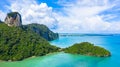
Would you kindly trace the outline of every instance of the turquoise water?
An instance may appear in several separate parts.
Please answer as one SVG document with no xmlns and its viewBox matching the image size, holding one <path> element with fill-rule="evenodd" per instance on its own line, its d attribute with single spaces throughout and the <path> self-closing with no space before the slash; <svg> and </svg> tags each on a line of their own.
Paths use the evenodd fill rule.
<svg viewBox="0 0 120 67">
<path fill-rule="evenodd" d="M 51 44 L 64 48 L 64 47 L 68 47 L 75 43 L 84 42 L 90 42 L 95 44 L 99 46 L 101 46 L 109 50 L 112 54 L 112 55 L 113 56 L 104 58 L 96 57 L 87 56 L 79 55 L 75 55 L 69 54 L 62 52 L 46 55 L 47 56 L 37 57 L 29 58 L 22 61 L 10 62 L 6 62 L 0 61 L 0 67 L 119 67 L 120 65 L 120 52 L 119 54 L 120 50 L 120 36 L 67 36 L 65 37 L 61 36 L 60 38 L 51 42 Z"/>
</svg>

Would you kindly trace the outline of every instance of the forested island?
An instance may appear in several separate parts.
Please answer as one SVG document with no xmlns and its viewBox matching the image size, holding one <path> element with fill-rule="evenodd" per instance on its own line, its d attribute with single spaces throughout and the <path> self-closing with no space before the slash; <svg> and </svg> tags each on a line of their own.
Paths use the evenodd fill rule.
<svg viewBox="0 0 120 67">
<path fill-rule="evenodd" d="M 11 61 L 15 61 L 22 60 L 29 57 L 36 56 L 42 56 L 47 54 L 50 53 L 61 51 L 63 51 L 67 53 L 78 54 L 84 55 L 95 56 L 104 57 L 109 56 L 111 55 L 109 51 L 103 48 L 97 46 L 93 46 L 95 45 L 87 42 L 80 43 L 78 44 L 74 44 L 74 45 L 64 49 L 51 45 L 50 45 L 49 41 L 59 38 L 59 37 L 58 33 L 55 33 L 51 31 L 48 27 L 42 24 L 34 24 L 22 25 L 22 21 L 21 16 L 18 12 L 10 12 L 12 13 L 8 13 L 6 18 L 4 22 L 0 21 L 0 60 L 9 61 L 9 60 Z"/>
<path fill-rule="evenodd" d="M 58 51 L 59 48 L 51 45 L 50 46 L 49 42 L 37 34 L 33 32 L 30 30 L 24 30 L 23 28 L 19 27 L 10 27 L 3 23 L 0 23 L 0 60 L 10 60 L 12 61 L 21 60 L 28 57 L 35 56 L 42 56 L 49 53 Z"/>
<path fill-rule="evenodd" d="M 80 43 L 77 43 L 69 47 L 64 49 L 64 52 L 68 53 L 77 54 L 86 55 L 91 56 L 104 57 L 111 56 L 111 53 L 107 50 L 101 47 L 97 46 L 95 46 L 95 45 L 88 42 L 84 42 Z"/>
<path fill-rule="evenodd" d="M 6 18 L 4 22 L 0 21 L 0 60 L 2 60 L 9 61 L 7 60 L 14 61 L 23 60 L 23 59 L 33 56 L 42 56 L 48 54 L 48 53 L 57 52 L 59 48 L 55 46 L 48 44 L 50 43 L 46 40 L 55 40 L 53 39 L 58 38 L 58 34 L 55 33 L 51 31 L 44 25 L 36 24 L 24 25 L 20 24 L 22 23 L 20 14 L 17 12 L 10 12 L 12 13 L 8 13 Z M 56 37 L 53 37 L 54 36 Z"/>
</svg>

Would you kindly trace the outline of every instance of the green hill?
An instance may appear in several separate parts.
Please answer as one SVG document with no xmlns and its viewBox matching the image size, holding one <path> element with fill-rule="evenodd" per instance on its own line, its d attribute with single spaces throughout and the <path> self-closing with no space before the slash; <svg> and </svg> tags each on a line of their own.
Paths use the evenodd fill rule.
<svg viewBox="0 0 120 67">
<path fill-rule="evenodd" d="M 80 43 L 77 43 L 63 50 L 67 53 L 78 54 L 84 55 L 93 56 L 103 57 L 110 56 L 111 55 L 109 51 L 103 48 L 98 46 L 93 46 L 95 45 L 88 42 L 84 42 Z"/>
<path fill-rule="evenodd" d="M 0 60 L 13 60 L 11 61 L 21 60 L 28 57 L 35 56 L 42 56 L 49 53 L 58 51 L 59 48 L 56 47 L 49 44 L 49 42 L 40 36 L 36 33 L 28 29 L 26 30 L 25 31 L 24 27 L 10 27 L 3 23 L 0 23 Z"/>
<path fill-rule="evenodd" d="M 44 38 L 49 41 L 59 38 L 59 37 L 58 33 L 55 33 L 51 31 L 48 27 L 42 24 L 37 24 L 33 23 L 35 24 L 24 25 L 23 28 L 27 30 L 30 30 L 36 33 Z"/>
</svg>

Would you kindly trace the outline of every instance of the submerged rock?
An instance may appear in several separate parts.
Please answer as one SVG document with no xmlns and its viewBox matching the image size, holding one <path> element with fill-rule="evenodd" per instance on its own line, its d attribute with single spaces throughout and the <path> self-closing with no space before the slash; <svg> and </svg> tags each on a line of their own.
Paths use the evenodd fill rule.
<svg viewBox="0 0 120 67">
<path fill-rule="evenodd" d="M 18 12 L 12 12 L 8 13 L 5 19 L 5 23 L 9 26 L 21 26 L 22 25 L 22 21 L 21 16 Z"/>
</svg>

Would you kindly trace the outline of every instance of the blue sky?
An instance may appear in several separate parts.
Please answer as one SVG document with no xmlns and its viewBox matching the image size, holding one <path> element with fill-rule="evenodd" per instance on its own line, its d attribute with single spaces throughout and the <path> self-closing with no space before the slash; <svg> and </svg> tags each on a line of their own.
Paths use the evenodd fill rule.
<svg viewBox="0 0 120 67">
<path fill-rule="evenodd" d="M 55 10 L 57 8 L 58 9 L 62 7 L 61 5 L 57 4 L 58 0 L 37 0 L 37 2 L 38 4 L 43 3 L 45 3 L 49 6 L 53 7 Z"/>
<path fill-rule="evenodd" d="M 8 0 L 4 0 L 0 2 L 0 19 L 4 21 L 4 19 L 7 13 L 12 11 L 16 11 L 20 13 L 22 16 L 23 24 L 27 24 L 34 23 L 44 24 L 49 27 L 52 31 L 56 32 L 65 33 L 120 33 L 120 0 L 13 0 L 15 1 Z"/>
</svg>

